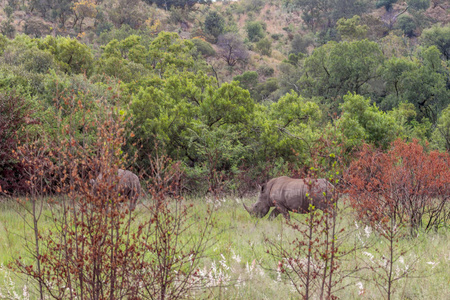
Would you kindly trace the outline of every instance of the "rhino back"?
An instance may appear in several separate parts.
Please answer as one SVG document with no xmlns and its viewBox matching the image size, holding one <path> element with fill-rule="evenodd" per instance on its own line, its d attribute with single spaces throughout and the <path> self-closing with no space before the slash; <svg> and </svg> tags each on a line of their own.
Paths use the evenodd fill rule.
<svg viewBox="0 0 450 300">
<path fill-rule="evenodd" d="M 275 181 L 270 192 L 270 201 L 279 206 L 285 207 L 286 209 L 296 211 L 307 211 L 310 203 L 320 209 L 324 208 L 326 203 L 324 195 L 325 191 L 327 195 L 331 195 L 333 187 L 327 180 L 323 179 L 312 180 L 304 179 L 294 179 L 287 177 L 279 178 L 279 180 Z"/>
<path fill-rule="evenodd" d="M 123 193 L 134 197 L 134 196 L 138 196 L 141 190 L 139 179 L 135 174 L 130 171 L 126 170 L 119 169 L 118 171 L 119 183 L 121 189 L 123 189 Z"/>
</svg>

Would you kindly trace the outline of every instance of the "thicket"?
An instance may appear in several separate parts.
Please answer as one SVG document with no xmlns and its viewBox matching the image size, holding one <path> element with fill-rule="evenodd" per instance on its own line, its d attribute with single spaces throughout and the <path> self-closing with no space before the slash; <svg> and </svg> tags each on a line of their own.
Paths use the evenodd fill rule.
<svg viewBox="0 0 450 300">
<path fill-rule="evenodd" d="M 61 130 L 58 134 L 59 140 L 43 144 L 38 140 L 28 140 L 26 144 L 17 146 L 16 158 L 22 162 L 27 175 L 28 197 L 17 201 L 24 209 L 23 219 L 35 235 L 30 239 L 25 238 L 25 246 L 28 252 L 27 257 L 17 257 L 8 267 L 34 281 L 39 299 L 63 299 L 67 298 L 96 299 L 112 298 L 117 299 L 180 299 L 203 286 L 204 278 L 198 273 L 200 260 L 212 241 L 211 231 L 213 224 L 212 211 L 201 217 L 194 213 L 192 205 L 186 205 L 181 197 L 166 197 L 176 189 L 182 171 L 165 156 L 151 160 L 152 168 L 141 170 L 151 180 L 146 191 L 141 191 L 141 200 L 147 192 L 152 198 L 145 206 L 145 215 L 138 216 L 133 212 L 135 207 L 127 203 L 133 200 L 126 194 L 119 194 L 115 186 L 121 179 L 118 174 L 118 168 L 132 169 L 124 163 L 132 161 L 122 149 L 129 131 L 125 128 L 128 118 L 120 109 L 107 107 L 103 104 L 99 104 L 104 110 L 101 118 L 87 121 L 91 126 L 85 126 L 80 132 L 82 136 L 94 135 L 95 139 L 88 147 L 71 129 L 70 123 L 79 121 L 72 117 L 67 120 L 59 119 Z M 41 218 L 49 218 L 53 225 L 43 230 Z M 79 103 L 71 103 L 73 113 L 85 108 Z M 49 214 L 44 216 L 44 207 L 50 207 Z M 95 188 L 89 182 L 97 177 Z M 104 180 L 98 179 L 97 174 L 102 174 Z"/>
<path fill-rule="evenodd" d="M 381 32 L 376 20 L 363 14 L 368 8 L 365 2 L 352 1 L 353 15 L 338 10 L 338 3 L 314 9 L 315 1 L 284 1 L 281 7 L 290 11 L 302 8 L 302 17 L 310 31 L 302 32 L 289 25 L 274 39 L 265 33 L 270 30 L 266 22 L 257 17 L 259 12 L 254 10 L 245 27 L 237 28 L 235 18 L 228 13 L 230 8 L 241 7 L 243 3 L 223 3 L 223 9 L 199 5 L 176 8 L 177 2 L 166 3 L 168 12 L 142 3 L 119 1 L 121 9 L 112 11 L 102 3 L 78 2 L 74 11 L 67 2 L 48 6 L 26 2 L 31 12 L 44 20 L 57 20 L 61 26 L 52 29 L 57 36 L 40 37 L 36 31 L 29 31 L 35 38 L 19 34 L 13 39 L 0 36 L 0 89 L 7 94 L 12 93 L 34 108 L 27 111 L 33 126 L 23 126 L 25 136 L 45 131 L 47 139 L 55 139 L 58 129 L 54 121 L 59 114 L 64 121 L 71 113 L 69 104 L 80 102 L 85 110 L 76 114 L 78 120 L 96 118 L 102 113 L 95 101 L 110 102 L 113 97 L 133 122 L 127 125 L 136 135 L 128 137 L 123 150 L 129 153 L 137 150 L 138 160 L 134 163 L 137 170 L 151 165 L 148 153 L 157 154 L 152 146 L 156 143 L 175 161 L 179 161 L 185 170 L 183 190 L 205 193 L 211 187 L 203 184 L 213 168 L 218 172 L 222 187 L 228 192 L 244 189 L 239 184 L 253 180 L 261 182 L 270 175 L 261 176 L 267 164 L 291 174 L 298 169 L 307 170 L 311 164 L 311 156 L 320 138 L 329 134 L 336 125 L 342 129 L 333 137 L 336 142 L 344 141 L 345 158 L 351 158 L 364 141 L 384 149 L 398 136 L 405 139 L 417 138 L 440 150 L 448 150 L 447 109 L 449 105 L 448 25 L 439 24 L 423 29 L 416 2 L 411 2 L 413 13 L 399 15 L 410 18 L 419 26 L 413 34 L 420 34 L 417 44 L 408 44 L 408 37 L 399 37 L 393 27 Z M 267 65 L 250 48 L 275 58 L 282 52 L 291 54 L 277 66 Z M 193 39 L 182 39 L 177 33 L 162 31 L 175 24 L 190 27 Z M 114 23 L 97 35 L 89 35 L 88 25 L 95 27 L 108 20 Z M 76 38 L 61 35 L 63 29 L 71 27 L 87 31 Z M 337 32 L 334 41 L 322 40 L 324 32 Z M 218 38 L 214 47 L 204 40 L 204 34 Z M 19 164 L 15 164 L 17 170 L 8 173 L 1 179 L 12 183 L 11 174 L 19 172 Z M 182 18 L 174 23 L 168 19 L 176 11 Z M 136 23 L 128 23 L 126 16 L 133 10 Z M 140 19 L 138 11 L 148 12 L 149 19 Z M 73 123 L 72 130 L 81 132 L 84 126 Z M 262 7 L 260 2 L 246 1 L 245 5 Z M 86 146 L 94 143 L 93 135 L 83 141 Z M 19 191 L 3 184 L 3 189 L 13 193 Z M 192 16 L 197 13 L 203 15 L 196 24 Z M 19 127 L 11 123 L 9 132 L 18 131 Z M 98 12 L 92 15 L 91 8 Z"/>
</svg>

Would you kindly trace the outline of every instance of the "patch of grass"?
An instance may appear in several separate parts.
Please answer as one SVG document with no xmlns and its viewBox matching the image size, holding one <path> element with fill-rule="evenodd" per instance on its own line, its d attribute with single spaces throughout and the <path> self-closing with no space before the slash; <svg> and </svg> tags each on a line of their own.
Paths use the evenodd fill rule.
<svg viewBox="0 0 450 300">
<path fill-rule="evenodd" d="M 273 221 L 251 218 L 242 205 L 243 201 L 248 205 L 256 201 L 256 197 L 245 199 L 227 197 L 216 200 L 211 198 L 197 197 L 184 200 L 188 204 L 193 204 L 193 212 L 196 216 L 207 217 L 207 205 L 215 208 L 214 217 L 216 221 L 213 232 L 214 239 L 211 247 L 207 249 L 200 271 L 206 278 L 208 289 L 196 292 L 195 299 L 295 299 L 297 295 L 289 282 L 276 272 L 278 262 L 266 253 L 265 236 L 275 240 L 283 234 L 283 238 L 294 239 L 296 233 L 289 228 L 281 215 Z M 439 232 L 424 234 L 415 239 L 405 238 L 398 243 L 401 248 L 413 245 L 411 250 L 403 256 L 402 262 L 397 262 L 398 268 L 405 268 L 416 258 L 415 270 L 409 276 L 398 281 L 394 299 L 450 299 L 450 234 L 447 228 Z M 24 234 L 32 238 L 32 232 L 24 227 L 24 221 L 18 216 L 24 210 L 14 202 L 0 203 L 0 263 L 4 266 L 15 257 L 26 255 L 23 238 Z M 342 299 L 378 299 L 382 296 L 374 283 L 369 280 L 371 274 L 369 270 L 363 270 L 354 277 L 343 283 L 349 285 L 336 294 Z M 374 245 L 364 251 L 368 253 L 358 252 L 344 261 L 343 269 L 350 269 L 371 262 L 367 253 L 374 255 L 374 259 L 381 259 L 376 253 L 375 248 L 380 249 L 382 253 L 387 247 L 385 241 L 371 231 L 367 238 L 364 226 L 360 226 L 360 237 L 355 233 L 344 242 L 348 247 L 362 240 L 371 240 Z M 350 232 L 356 227 L 351 211 L 347 211 L 340 225 Z M 16 292 L 21 294 L 24 282 L 14 276 L 10 276 L 15 283 Z M 140 204 L 135 212 L 138 219 L 146 217 L 146 208 Z M 42 217 L 43 230 L 52 224 Z M 0 270 L 0 286 L 6 273 L 6 269 Z M 299 219 L 306 218 L 306 215 L 291 215 Z"/>
</svg>

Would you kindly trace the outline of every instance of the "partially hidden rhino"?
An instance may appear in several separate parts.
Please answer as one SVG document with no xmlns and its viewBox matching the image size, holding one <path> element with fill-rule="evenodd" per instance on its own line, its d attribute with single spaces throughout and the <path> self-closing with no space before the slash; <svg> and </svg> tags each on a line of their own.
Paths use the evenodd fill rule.
<svg viewBox="0 0 450 300">
<path fill-rule="evenodd" d="M 130 171 L 121 169 L 118 169 L 117 175 L 111 176 L 111 180 L 117 180 L 116 187 L 113 191 L 118 193 L 118 195 L 127 197 L 130 204 L 130 209 L 133 210 L 136 206 L 137 200 L 141 192 L 141 187 L 139 179 L 137 175 Z M 103 182 L 107 185 L 109 185 L 111 181 L 104 181 L 102 172 L 100 173 L 95 180 L 91 178 L 90 182 L 95 192 L 98 192 L 98 185 Z"/>
<path fill-rule="evenodd" d="M 300 213 L 307 213 L 311 204 L 317 209 L 323 210 L 329 205 L 334 192 L 334 186 L 325 179 L 295 179 L 283 176 L 272 179 L 261 186 L 258 201 L 249 209 L 244 203 L 244 208 L 252 215 L 261 218 L 265 216 L 269 211 L 271 207 L 275 207 L 270 214 L 269 219 L 273 219 L 282 213 L 286 219 L 289 219 L 289 211 Z"/>
</svg>

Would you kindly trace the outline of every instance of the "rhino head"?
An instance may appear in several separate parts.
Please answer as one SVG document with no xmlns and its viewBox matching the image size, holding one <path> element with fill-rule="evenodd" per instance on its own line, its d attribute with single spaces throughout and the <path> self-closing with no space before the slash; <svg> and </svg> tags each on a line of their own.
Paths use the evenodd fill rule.
<svg viewBox="0 0 450 300">
<path fill-rule="evenodd" d="M 269 200 L 269 196 L 267 192 L 266 191 L 266 184 L 263 184 L 265 185 L 260 186 L 260 193 L 257 202 L 253 204 L 251 208 L 249 208 L 244 204 L 243 203 L 244 208 L 248 211 L 250 215 L 257 217 L 262 218 L 269 212 L 271 206 Z"/>
</svg>

